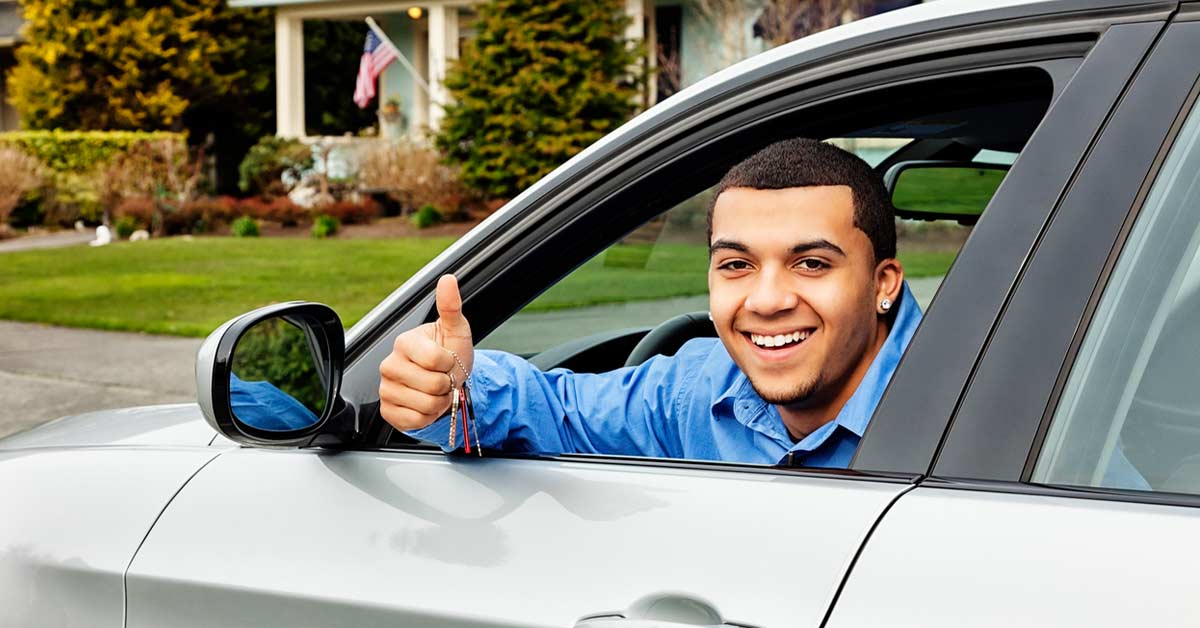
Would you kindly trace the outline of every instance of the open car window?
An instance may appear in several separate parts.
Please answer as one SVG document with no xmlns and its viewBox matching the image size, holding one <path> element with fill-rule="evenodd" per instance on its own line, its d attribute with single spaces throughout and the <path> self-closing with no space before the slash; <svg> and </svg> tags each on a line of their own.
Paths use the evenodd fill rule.
<svg viewBox="0 0 1200 628">
<path fill-rule="evenodd" d="M 577 372 L 604 372 L 622 367 L 646 331 L 675 316 L 706 311 L 707 250 L 705 217 L 715 183 L 735 162 L 773 142 L 790 137 L 814 137 L 833 142 L 863 156 L 881 175 L 898 164 L 929 160 L 969 165 L 978 154 L 992 164 L 1006 165 L 1014 161 L 1047 110 L 1054 93 L 1052 76 L 1036 67 L 1027 66 L 909 83 L 867 94 L 855 93 L 776 118 L 771 125 L 741 131 L 653 171 L 607 192 L 598 203 L 552 231 L 553 239 L 530 240 L 518 255 L 465 306 L 480 349 L 497 349 L 523 356 L 544 370 L 563 366 Z M 971 229 L 953 221 L 899 221 L 900 257 L 921 308 L 930 306 L 940 282 Z M 962 195 L 962 187 L 950 179 L 929 192 L 948 201 Z M 505 314 L 506 301 L 514 307 Z"/>
<path fill-rule="evenodd" d="M 706 274 L 707 267 L 706 212 L 712 198 L 712 189 L 705 189 L 638 228 L 579 267 L 476 344 L 478 348 L 503 350 L 528 357 L 590 335 L 628 330 L 632 336 L 676 315 L 708 309 Z M 617 344 L 627 352 L 633 347 L 626 342 Z"/>
</svg>

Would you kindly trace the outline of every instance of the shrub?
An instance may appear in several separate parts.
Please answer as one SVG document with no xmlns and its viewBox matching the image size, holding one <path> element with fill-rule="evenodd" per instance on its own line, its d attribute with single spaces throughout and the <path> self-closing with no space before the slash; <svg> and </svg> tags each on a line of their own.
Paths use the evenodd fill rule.
<svg viewBox="0 0 1200 628">
<path fill-rule="evenodd" d="M 113 211 L 114 218 L 117 222 L 124 221 L 134 225 L 134 229 L 149 229 L 158 210 L 153 199 L 146 197 L 130 197 L 120 201 Z"/>
<path fill-rule="evenodd" d="M 249 216 L 242 216 L 234 221 L 231 226 L 231 230 L 234 236 L 239 237 L 258 237 L 260 233 L 258 222 L 253 218 Z"/>
<path fill-rule="evenodd" d="M 41 212 L 46 223 L 68 226 L 80 219 L 98 223 L 103 217 L 105 208 L 115 206 L 124 196 L 171 196 L 182 199 L 189 185 L 194 188 L 199 177 L 199 159 L 195 164 L 189 163 L 184 134 L 165 132 L 104 131 L 55 131 L 0 132 L 0 146 L 18 149 L 38 159 L 46 168 L 46 190 L 41 199 Z"/>
<path fill-rule="evenodd" d="M 110 206 L 129 196 L 144 196 L 159 200 L 168 205 L 177 205 L 195 196 L 201 182 L 203 171 L 203 155 L 201 149 L 193 158 L 184 142 L 164 139 L 141 142 L 130 146 L 128 150 L 114 155 L 109 161 L 95 171 L 97 189 L 103 202 Z"/>
<path fill-rule="evenodd" d="M 136 146 L 151 142 L 171 142 L 182 146 L 186 139 L 186 134 L 160 131 L 153 132 L 131 131 L 81 131 L 44 130 L 40 131 L 17 131 L 0 133 L 0 144 L 15 147 L 36 158 L 52 171 L 59 172 L 89 173 L 106 163 L 116 155 L 128 152 Z"/>
<path fill-rule="evenodd" d="M 646 73 L 641 70 L 641 48 L 624 37 L 629 21 L 622 0 L 580 0 L 548 3 L 543 0 L 490 0 L 476 4 L 475 37 L 467 41 L 457 62 L 447 72 L 444 83 L 451 95 L 435 144 L 454 161 L 463 165 L 462 176 L 467 186 L 491 197 L 510 198 L 635 114 Z"/>
<path fill-rule="evenodd" d="M 342 224 L 367 224 L 380 215 L 381 207 L 371 199 L 365 199 L 361 201 L 337 201 L 321 208 L 321 212 L 337 220 Z"/>
<path fill-rule="evenodd" d="M 115 221 L 114 228 L 117 237 L 123 239 L 127 239 L 136 231 L 141 228 L 133 217 L 129 216 L 124 216 L 119 218 Z"/>
<path fill-rule="evenodd" d="M 314 163 L 311 147 L 295 139 L 265 136 L 249 150 L 239 166 L 239 187 L 242 191 L 263 195 L 283 195 L 299 181 L 302 173 L 312 168 Z"/>
<path fill-rule="evenodd" d="M 310 217 L 309 210 L 295 203 L 286 197 L 279 197 L 272 200 L 267 207 L 268 211 L 268 219 L 277 222 L 286 227 L 291 227 L 307 221 Z"/>
<path fill-rule="evenodd" d="M 417 228 L 422 229 L 430 227 L 439 224 L 443 221 L 443 217 L 435 206 L 427 204 L 419 208 L 411 217 L 412 222 Z"/>
<path fill-rule="evenodd" d="M 362 154 L 359 164 L 359 182 L 365 189 L 383 191 L 407 209 L 412 210 L 430 203 L 447 214 L 457 213 L 468 195 L 460 180 L 459 169 L 442 163 L 440 155 L 435 150 L 406 141 L 394 142 L 381 142 Z"/>
<path fill-rule="evenodd" d="M 43 168 L 37 159 L 22 151 L 11 147 L 0 147 L 0 230 L 5 229 L 13 210 L 17 207 L 41 186 L 43 181 Z"/>
<path fill-rule="evenodd" d="M 257 197 L 251 197 L 238 201 L 237 208 L 241 214 L 265 221 L 277 222 L 284 226 L 294 226 L 308 219 L 309 211 L 293 202 L 286 197 L 278 197 L 267 200 Z"/>
<path fill-rule="evenodd" d="M 238 200 L 229 196 L 204 196 L 184 202 L 179 209 L 187 215 L 193 217 L 196 222 L 202 221 L 206 226 L 205 230 L 210 229 L 217 224 L 228 223 L 235 219 L 238 215 Z"/>
<path fill-rule="evenodd" d="M 312 237 L 320 239 L 335 235 L 339 229 L 340 225 L 338 220 L 331 216 L 322 214 L 315 218 L 312 229 Z"/>
</svg>

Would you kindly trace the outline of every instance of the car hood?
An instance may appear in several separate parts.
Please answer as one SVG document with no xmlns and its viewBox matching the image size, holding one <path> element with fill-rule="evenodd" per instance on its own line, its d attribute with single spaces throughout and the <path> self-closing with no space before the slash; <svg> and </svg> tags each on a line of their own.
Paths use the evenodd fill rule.
<svg viewBox="0 0 1200 628">
<path fill-rule="evenodd" d="M 61 418 L 24 432 L 0 439 L 0 450 L 46 447 L 72 447 L 114 445 L 187 446 L 207 446 L 214 440 L 215 432 L 205 421 L 197 404 L 187 403 L 100 411 Z"/>
</svg>

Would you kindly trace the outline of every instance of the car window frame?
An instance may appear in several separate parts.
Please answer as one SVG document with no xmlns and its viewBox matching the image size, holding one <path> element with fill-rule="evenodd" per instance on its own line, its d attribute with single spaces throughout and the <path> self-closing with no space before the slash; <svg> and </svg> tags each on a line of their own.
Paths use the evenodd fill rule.
<svg viewBox="0 0 1200 628">
<path fill-rule="evenodd" d="M 1190 67 L 1179 61 L 1200 54 L 1200 10 L 1184 11 L 1166 27 L 1063 200 L 1063 206 L 1101 191 L 1094 181 L 1088 190 L 1087 169 L 1123 180 L 1119 193 L 1130 199 L 1123 207 L 1114 203 L 1103 229 L 1072 238 L 1066 235 L 1072 226 L 1062 207 L 1056 215 L 1060 227 L 1050 224 L 1040 246 L 1013 297 L 1026 303 L 1047 295 L 1046 273 L 1061 265 L 1065 242 L 1086 242 L 1098 250 L 1097 259 L 1073 267 L 1083 293 L 1037 323 L 1043 326 L 1064 328 L 1055 341 L 1067 345 L 1059 349 L 1035 339 L 1020 381 L 1050 371 L 1049 384 L 1042 394 L 996 403 L 997 395 L 1004 385 L 1003 368 L 1011 371 L 1018 362 L 1015 352 L 1000 345 L 1035 321 L 1022 305 L 1013 305 L 1002 323 L 1012 328 L 1007 335 L 996 333 L 994 346 L 986 352 L 942 450 L 928 485 L 957 488 L 1159 504 L 1200 506 L 1200 496 L 1099 487 L 1073 487 L 1030 483 L 1030 478 L 1081 345 L 1119 255 L 1167 155 L 1200 94 L 1200 67 L 1181 81 L 1171 68 Z M 1019 434 L 1000 446 L 999 456 L 985 445 L 989 435 L 999 434 L 1001 427 Z M 1129 150 L 1126 140 L 1141 134 L 1160 138 L 1157 144 L 1143 142 L 1139 150 Z"/>
<path fill-rule="evenodd" d="M 942 57 L 880 69 L 876 72 L 857 73 L 846 80 L 850 85 L 823 84 L 791 92 L 789 101 L 775 93 L 770 96 L 768 110 L 799 109 L 819 102 L 845 98 L 860 92 L 893 87 L 903 81 L 925 82 L 958 74 L 988 73 L 1007 68 L 1034 66 L 1053 60 L 1086 58 L 1086 53 L 1094 47 L 1094 42 L 1075 35 L 1062 40 L 1019 43 L 1005 49 L 954 51 Z M 555 224 L 540 224 L 540 230 L 530 230 L 536 237 L 550 238 L 605 197 L 598 186 L 577 197 L 561 203 L 550 203 L 521 217 L 524 222 L 545 222 L 545 218 L 556 218 Z M 485 288 L 486 278 L 474 284 L 470 271 L 493 265 L 511 264 L 513 260 L 488 254 L 507 247 L 511 253 L 513 238 L 483 247 L 461 252 L 456 259 L 444 260 L 442 269 L 464 271 L 463 289 L 465 301 L 464 310 L 470 311 L 473 299 Z M 390 334 L 426 321 L 433 315 L 432 299 L 428 292 L 411 306 L 398 322 L 390 326 Z M 853 466 L 841 473 L 852 476 L 890 476 L 915 477 L 911 471 L 900 469 L 866 469 Z M 684 128 L 682 141 L 663 142 L 657 151 L 668 153 L 680 143 L 695 150 L 704 144 L 686 136 L 687 130 L 699 126 L 692 120 L 678 125 Z M 359 415 L 371 418 L 371 389 L 378 390 L 377 366 L 373 385 L 360 386 L 362 410 Z M 932 419 L 935 442 L 939 439 L 949 418 L 949 414 Z M 704 463 L 636 459 L 628 462 L 691 466 Z M 372 350 L 358 352 L 359 363 L 371 366 Z M 378 340 L 373 347 L 375 353 L 382 355 L 385 348 Z M 622 461 L 620 457 L 604 456 L 604 461 Z M 894 76 L 894 81 L 881 80 L 881 74 Z M 1056 91 L 1060 89 L 1059 77 L 1053 76 Z M 378 448 L 386 441 L 385 437 L 374 442 Z M 1018 52 L 1016 60 L 1011 54 L 1014 50 Z M 928 468 L 928 459 L 920 469 Z M 529 232 L 520 236 L 529 239 Z M 780 471 L 767 466 L 768 471 Z M 569 273 L 567 268 L 559 276 Z"/>
</svg>

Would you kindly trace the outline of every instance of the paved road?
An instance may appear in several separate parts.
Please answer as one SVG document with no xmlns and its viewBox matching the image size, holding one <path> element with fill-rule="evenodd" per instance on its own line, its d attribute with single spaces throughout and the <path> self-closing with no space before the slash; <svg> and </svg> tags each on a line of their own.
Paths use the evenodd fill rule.
<svg viewBox="0 0 1200 628">
<path fill-rule="evenodd" d="M 0 253 L 50 248 L 58 248 L 83 245 L 95 239 L 94 230 L 90 229 L 83 231 L 62 231 L 40 235 L 27 236 L 5 240 L 0 240 Z"/>
<path fill-rule="evenodd" d="M 102 409 L 195 400 L 194 356 L 202 341 L 197 339 L 62 328 L 32 324 L 0 321 L 0 436 L 23 430 L 61 416 Z"/>
<path fill-rule="evenodd" d="M 0 437 L 63 416 L 96 410 L 195 400 L 194 359 L 202 340 L 198 339 L 52 327 L 43 325 L 0 321 Z M 480 344 L 519 352 L 534 351 L 579 337 L 583 333 L 623 327 L 651 326 L 679 313 L 708 309 L 706 296 L 584 308 L 519 316 Z M 910 281 L 918 301 L 926 308 L 939 284 L 941 278 Z"/>
</svg>

